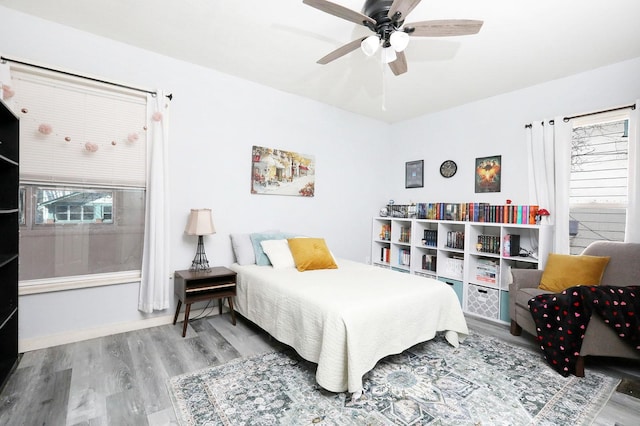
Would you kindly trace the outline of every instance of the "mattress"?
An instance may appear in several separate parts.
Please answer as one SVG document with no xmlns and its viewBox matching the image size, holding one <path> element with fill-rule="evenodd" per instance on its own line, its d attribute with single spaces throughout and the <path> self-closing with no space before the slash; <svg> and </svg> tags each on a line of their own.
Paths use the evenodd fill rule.
<svg viewBox="0 0 640 426">
<path fill-rule="evenodd" d="M 338 258 L 338 269 L 319 270 L 300 272 L 294 268 L 277 269 L 270 266 L 244 265 L 233 264 L 230 268 L 237 272 L 237 293 L 235 305 L 237 311 L 272 335 L 276 339 L 292 347 L 306 360 L 317 363 L 316 379 L 319 385 L 332 392 L 361 392 L 362 378 L 383 357 L 400 352 L 418 343 L 432 339 L 438 331 L 444 333 L 451 346 L 457 346 L 468 333 L 466 322 L 458 299 L 453 289 L 447 284 L 437 280 L 394 271 Z"/>
</svg>

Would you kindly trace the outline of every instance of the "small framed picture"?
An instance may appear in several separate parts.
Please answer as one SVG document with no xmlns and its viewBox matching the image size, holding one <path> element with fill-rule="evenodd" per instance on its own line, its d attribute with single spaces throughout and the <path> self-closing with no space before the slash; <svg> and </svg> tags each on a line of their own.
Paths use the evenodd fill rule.
<svg viewBox="0 0 640 426">
<path fill-rule="evenodd" d="M 420 188 L 424 186 L 423 176 L 423 172 L 424 160 L 417 160 L 415 161 L 406 162 L 405 173 L 405 188 Z"/>
<path fill-rule="evenodd" d="M 500 155 L 497 156 L 486 157 L 480 158 L 476 158 L 475 167 L 475 193 L 501 192 L 501 172 L 502 164 Z"/>
</svg>

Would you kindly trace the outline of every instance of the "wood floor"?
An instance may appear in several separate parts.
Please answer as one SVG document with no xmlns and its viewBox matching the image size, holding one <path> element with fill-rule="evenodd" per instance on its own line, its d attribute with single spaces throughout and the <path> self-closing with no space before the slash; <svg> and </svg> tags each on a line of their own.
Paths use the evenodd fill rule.
<svg viewBox="0 0 640 426">
<path fill-rule="evenodd" d="M 232 326 L 228 314 L 191 321 L 185 338 L 181 337 L 182 324 L 162 326 L 64 345 L 26 353 L 0 395 L 0 425 L 118 425 L 172 425 L 177 423 L 166 385 L 169 377 L 221 364 L 238 357 L 245 357 L 282 347 L 281 345 L 252 324 L 240 317 L 236 327 Z M 616 391 L 594 424 L 600 426 L 640 426 L 640 400 Z M 640 380 L 640 365 L 611 359 L 596 363 L 589 361 L 586 369 L 594 368 L 616 377 Z M 532 337 L 511 337 L 506 326 L 468 318 L 469 327 L 497 336 L 515 344 L 534 347 Z"/>
</svg>

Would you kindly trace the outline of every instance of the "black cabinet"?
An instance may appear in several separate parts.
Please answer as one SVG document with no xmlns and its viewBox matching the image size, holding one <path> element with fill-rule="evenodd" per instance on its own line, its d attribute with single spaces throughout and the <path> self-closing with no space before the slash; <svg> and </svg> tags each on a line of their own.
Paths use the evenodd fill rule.
<svg viewBox="0 0 640 426">
<path fill-rule="evenodd" d="M 18 282 L 19 182 L 19 120 L 1 100 L 0 103 L 0 251 L 0 390 L 12 370 L 18 358 Z"/>
</svg>

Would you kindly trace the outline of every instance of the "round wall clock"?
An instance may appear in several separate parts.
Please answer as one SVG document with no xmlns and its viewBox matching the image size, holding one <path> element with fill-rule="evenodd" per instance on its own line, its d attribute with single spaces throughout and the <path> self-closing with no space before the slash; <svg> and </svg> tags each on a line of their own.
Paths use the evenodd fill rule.
<svg viewBox="0 0 640 426">
<path fill-rule="evenodd" d="M 443 177 L 448 178 L 449 178 L 455 175 L 457 171 L 457 165 L 454 161 L 450 160 L 446 160 L 441 164 L 440 169 L 440 173 Z"/>
</svg>

